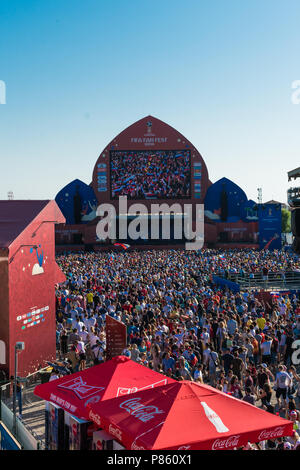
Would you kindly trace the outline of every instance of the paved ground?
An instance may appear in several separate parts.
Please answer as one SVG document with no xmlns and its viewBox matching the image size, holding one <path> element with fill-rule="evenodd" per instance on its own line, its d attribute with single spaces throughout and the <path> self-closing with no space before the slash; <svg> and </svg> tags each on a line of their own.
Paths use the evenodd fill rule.
<svg viewBox="0 0 300 470">
<path fill-rule="evenodd" d="M 38 383 L 29 386 L 26 390 L 23 397 L 23 407 L 22 420 L 25 426 L 37 437 L 44 442 L 45 436 L 45 401 L 36 396 L 33 392 L 35 387 Z"/>
</svg>

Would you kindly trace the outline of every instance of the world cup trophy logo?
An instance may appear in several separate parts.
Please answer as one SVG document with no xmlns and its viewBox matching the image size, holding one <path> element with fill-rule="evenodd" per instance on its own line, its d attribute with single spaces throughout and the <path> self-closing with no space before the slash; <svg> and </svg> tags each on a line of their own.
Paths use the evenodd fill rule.
<svg viewBox="0 0 300 470">
<path fill-rule="evenodd" d="M 150 134 L 152 133 L 152 123 L 151 121 L 147 121 L 147 133 Z"/>
</svg>

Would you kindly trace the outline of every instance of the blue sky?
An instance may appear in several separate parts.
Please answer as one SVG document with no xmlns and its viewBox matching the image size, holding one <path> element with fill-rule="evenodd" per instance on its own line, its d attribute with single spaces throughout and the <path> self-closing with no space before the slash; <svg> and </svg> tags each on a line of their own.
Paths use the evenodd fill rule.
<svg viewBox="0 0 300 470">
<path fill-rule="evenodd" d="M 114 136 L 136 120 L 150 114 L 175 127 L 195 145 L 204 158 L 212 183 L 225 176 L 241 186 L 249 198 L 257 200 L 257 188 L 262 187 L 264 201 L 274 198 L 286 203 L 287 171 L 300 166 L 300 105 L 291 104 L 292 82 L 300 79 L 300 0 L 188 0 L 184 1 L 172 0 L 80 0 L 0 0 L 0 79 L 6 83 L 6 105 L 0 105 L 0 199 L 6 199 L 8 190 L 13 190 L 16 199 L 51 199 L 65 185 L 77 177 L 89 185 L 97 156 Z"/>
</svg>

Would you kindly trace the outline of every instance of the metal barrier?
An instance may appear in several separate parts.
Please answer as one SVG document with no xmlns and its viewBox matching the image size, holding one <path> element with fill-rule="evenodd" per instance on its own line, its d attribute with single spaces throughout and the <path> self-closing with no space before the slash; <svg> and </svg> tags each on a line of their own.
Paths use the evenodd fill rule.
<svg viewBox="0 0 300 470">
<path fill-rule="evenodd" d="M 228 280 L 236 283 L 240 285 L 241 289 L 247 290 L 250 289 L 258 288 L 266 290 L 300 290 L 300 272 L 292 271 L 287 271 L 285 272 L 269 272 L 267 276 L 265 276 L 261 273 L 255 273 L 250 277 L 249 273 L 242 275 L 239 273 L 230 273 L 226 276 L 218 274 L 219 277 L 222 277 Z"/>
<path fill-rule="evenodd" d="M 22 385 L 22 405 L 23 411 L 22 418 L 17 415 L 17 427 L 15 436 L 25 450 L 44 450 L 45 448 L 44 432 L 41 432 L 39 436 L 38 434 L 33 428 L 32 422 L 39 422 L 44 423 L 44 419 L 45 413 L 43 403 L 41 409 L 31 411 L 34 407 L 33 398 L 34 396 L 33 391 L 36 385 L 40 384 L 42 374 L 48 368 L 43 368 L 29 375 L 25 378 L 18 378 Z M 13 390 L 12 383 L 7 381 L 7 382 L 0 384 L 0 418 L 6 426 L 12 433 L 13 429 Z"/>
</svg>

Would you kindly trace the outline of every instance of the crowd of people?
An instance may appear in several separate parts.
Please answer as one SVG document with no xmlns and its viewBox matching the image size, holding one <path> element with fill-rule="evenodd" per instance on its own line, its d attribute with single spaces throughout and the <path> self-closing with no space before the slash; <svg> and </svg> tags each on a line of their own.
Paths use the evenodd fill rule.
<svg viewBox="0 0 300 470">
<path fill-rule="evenodd" d="M 196 252 L 181 250 L 159 250 L 137 251 L 131 250 L 114 252 L 114 258 L 107 252 L 62 254 L 57 256 L 57 262 L 65 273 L 67 282 L 57 287 L 57 345 L 60 359 L 67 360 L 72 373 L 106 360 L 105 322 L 107 314 L 124 323 L 127 328 L 127 346 L 122 353 L 131 359 L 177 380 L 189 380 L 209 384 L 226 393 L 260 407 L 269 412 L 288 418 L 294 422 L 294 436 L 268 441 L 246 447 L 250 449 L 273 449 L 300 450 L 300 377 L 298 367 L 300 356 L 295 348 L 295 341 L 300 339 L 300 299 L 299 292 L 262 296 L 253 290 L 233 292 L 227 287 L 214 284 L 212 273 L 226 277 L 228 273 L 243 271 L 243 276 L 250 276 L 255 272 L 283 272 L 300 270 L 299 257 L 293 253 L 281 251 L 231 250 L 223 252 L 207 249 Z"/>
<path fill-rule="evenodd" d="M 158 198 L 182 198 L 191 196 L 190 187 L 190 179 L 191 175 L 190 164 L 190 151 L 130 151 L 126 152 L 114 151 L 111 156 L 111 183 L 112 197 L 126 196 L 131 199 Z"/>
</svg>

